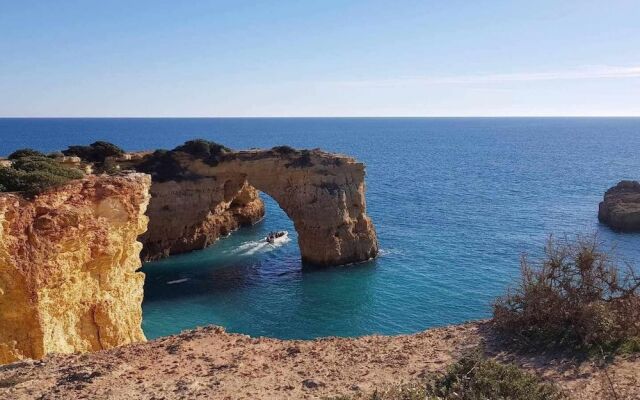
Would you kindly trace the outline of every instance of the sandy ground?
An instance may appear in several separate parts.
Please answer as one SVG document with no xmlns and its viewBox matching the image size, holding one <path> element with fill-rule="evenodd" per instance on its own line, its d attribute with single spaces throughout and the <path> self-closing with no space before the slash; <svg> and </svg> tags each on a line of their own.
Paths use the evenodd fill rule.
<svg viewBox="0 0 640 400">
<path fill-rule="evenodd" d="M 398 383 L 420 381 L 425 374 L 442 371 L 462 352 L 483 342 L 490 356 L 514 362 L 555 382 L 575 399 L 640 399 L 640 356 L 617 357 L 616 361 L 604 367 L 592 361 L 579 362 L 555 355 L 526 356 L 500 351 L 500 345 L 487 322 L 475 322 L 466 324 L 428 330 L 414 335 L 388 336 L 368 336 L 354 339 L 328 338 L 310 341 L 279 340 L 226 333 L 219 327 L 207 327 L 144 343 L 83 355 L 53 355 L 41 361 L 24 361 L 0 367 L 0 399 L 266 399 L 314 399 L 341 394 L 360 395 Z"/>
</svg>

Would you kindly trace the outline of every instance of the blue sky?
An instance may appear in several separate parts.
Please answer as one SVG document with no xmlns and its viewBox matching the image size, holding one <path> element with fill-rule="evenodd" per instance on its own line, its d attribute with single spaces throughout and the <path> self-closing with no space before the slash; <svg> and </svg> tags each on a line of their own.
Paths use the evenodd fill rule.
<svg viewBox="0 0 640 400">
<path fill-rule="evenodd" d="M 185 1 L 54 1 L 0 0 L 0 116 L 419 116 L 640 115 L 640 0 L 471 1 Z"/>
</svg>

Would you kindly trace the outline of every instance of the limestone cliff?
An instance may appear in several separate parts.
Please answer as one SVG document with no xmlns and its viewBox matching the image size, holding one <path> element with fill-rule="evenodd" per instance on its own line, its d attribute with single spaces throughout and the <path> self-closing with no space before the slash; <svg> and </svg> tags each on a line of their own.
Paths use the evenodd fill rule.
<svg viewBox="0 0 640 400">
<path fill-rule="evenodd" d="M 640 232 L 640 183 L 636 181 L 621 181 L 615 186 L 607 190 L 604 196 L 604 200 L 599 204 L 599 210 L 598 217 L 601 222 L 616 230 L 628 232 Z"/>
<path fill-rule="evenodd" d="M 286 147 L 269 150 L 229 151 L 201 155 L 179 150 L 158 152 L 135 157 L 127 156 L 127 166 L 153 175 L 152 196 L 148 214 L 150 221 L 149 230 L 141 239 L 145 247 L 143 254 L 145 259 L 153 259 L 206 246 L 222 235 L 244 223 L 252 223 L 262 217 L 265 209 L 255 189 L 262 191 L 274 198 L 291 219 L 296 229 L 303 261 L 319 265 L 338 265 L 367 260 L 376 256 L 379 248 L 374 227 L 366 213 L 364 165 L 349 157 L 316 150 L 296 150 Z"/>
<path fill-rule="evenodd" d="M 135 239 L 146 230 L 147 218 L 144 214 L 149 200 L 150 177 L 143 174 L 134 173 L 120 176 L 90 176 L 47 191 L 29 200 L 14 194 L 0 194 L 0 364 L 23 358 L 40 358 L 50 352 L 82 352 L 108 348 L 128 343 L 145 340 L 141 327 L 141 308 L 144 274 L 135 271 L 141 266 L 139 255 L 142 245 Z"/>
<path fill-rule="evenodd" d="M 264 216 L 264 205 L 255 189 L 242 180 L 221 185 L 214 177 L 181 181 L 153 182 L 151 189 L 151 200 L 147 213 L 150 218 L 149 227 L 146 233 L 139 238 L 144 245 L 142 255 L 143 260 L 147 261 L 207 247 L 218 239 L 241 226 L 254 224 Z"/>
</svg>

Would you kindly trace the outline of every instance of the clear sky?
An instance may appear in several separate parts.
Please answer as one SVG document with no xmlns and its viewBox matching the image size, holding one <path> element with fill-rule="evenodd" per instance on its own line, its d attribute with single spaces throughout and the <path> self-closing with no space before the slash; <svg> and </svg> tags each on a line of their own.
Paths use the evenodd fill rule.
<svg viewBox="0 0 640 400">
<path fill-rule="evenodd" d="M 0 0 L 0 116 L 423 116 L 640 115 L 640 0 L 566 0 L 314 1 L 222 1 L 106 0 L 96 1 Z"/>
</svg>

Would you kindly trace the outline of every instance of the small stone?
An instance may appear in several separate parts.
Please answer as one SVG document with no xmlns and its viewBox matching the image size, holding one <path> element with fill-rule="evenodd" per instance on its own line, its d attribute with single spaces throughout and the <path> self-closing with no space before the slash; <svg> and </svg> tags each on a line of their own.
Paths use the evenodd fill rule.
<svg viewBox="0 0 640 400">
<path fill-rule="evenodd" d="M 312 379 L 306 379 L 302 381 L 302 385 L 306 388 L 311 389 L 315 389 L 319 387 L 325 386 L 325 384 L 319 381 Z"/>
</svg>

